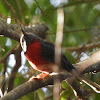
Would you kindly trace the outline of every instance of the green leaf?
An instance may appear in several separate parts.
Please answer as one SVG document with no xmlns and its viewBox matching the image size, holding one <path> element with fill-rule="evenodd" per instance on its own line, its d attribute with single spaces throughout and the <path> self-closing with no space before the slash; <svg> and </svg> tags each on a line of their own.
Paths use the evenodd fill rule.
<svg viewBox="0 0 100 100">
<path fill-rule="evenodd" d="M 69 90 L 66 90 L 62 91 L 61 96 L 62 99 L 60 100 L 65 100 L 69 98 L 73 98 L 74 97 L 73 92 L 70 88 Z"/>
<path fill-rule="evenodd" d="M 69 86 L 67 82 L 66 81 L 62 81 L 62 83 L 61 84 L 64 89 L 67 89 Z"/>
<path fill-rule="evenodd" d="M 73 91 L 69 85 L 66 81 L 64 81 L 61 83 L 62 87 L 62 88 L 66 89 L 62 91 L 61 94 L 61 100 L 63 100 L 67 99 L 71 97 L 75 97 L 70 95 L 73 95 Z"/>
</svg>

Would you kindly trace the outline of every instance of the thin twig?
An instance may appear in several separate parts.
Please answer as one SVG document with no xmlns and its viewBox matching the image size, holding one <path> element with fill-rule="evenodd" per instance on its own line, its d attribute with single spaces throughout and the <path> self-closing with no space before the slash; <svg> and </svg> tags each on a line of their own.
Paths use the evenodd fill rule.
<svg viewBox="0 0 100 100">
<path fill-rule="evenodd" d="M 18 44 L 16 48 L 15 47 L 16 50 L 14 52 L 16 63 L 11 72 L 11 74 L 9 78 L 8 85 L 8 91 L 7 89 L 8 92 L 12 90 L 14 84 L 14 80 L 16 76 L 16 74 L 18 70 L 21 65 L 21 55 L 20 55 L 22 50 L 19 44 Z"/>
<path fill-rule="evenodd" d="M 18 23 L 16 16 L 16 15 L 15 11 L 7 0 L 4 0 L 7 5 L 11 11 L 13 17 L 16 23 Z"/>
<path fill-rule="evenodd" d="M 72 52 L 76 51 L 77 52 L 81 51 L 84 52 L 88 50 L 90 50 L 94 48 L 99 48 L 100 47 L 100 43 L 89 43 L 91 44 L 86 44 L 78 47 L 74 47 L 62 48 L 65 50 Z"/>
<path fill-rule="evenodd" d="M 38 3 L 36 0 L 34 0 L 34 1 L 36 5 L 39 9 L 40 10 L 42 15 L 43 15 L 43 12 Z"/>
<path fill-rule="evenodd" d="M 1 60 L 0 58 L 0 63 L 5 63 L 5 62 L 9 56 L 9 55 L 14 53 L 15 47 L 19 44 L 17 43 L 10 51 L 9 50 Z"/>
<path fill-rule="evenodd" d="M 5 82 L 6 76 L 5 75 L 7 67 L 7 58 L 4 63 L 3 61 L 3 65 L 2 76 L 2 82 L 0 86 L 0 87 L 2 94 L 3 95 L 4 95 L 5 89 Z"/>
<path fill-rule="evenodd" d="M 70 33 L 82 31 L 88 31 L 94 29 L 100 29 L 100 26 L 93 26 L 95 27 L 83 28 L 74 30 L 68 31 L 64 31 L 64 33 Z"/>
</svg>

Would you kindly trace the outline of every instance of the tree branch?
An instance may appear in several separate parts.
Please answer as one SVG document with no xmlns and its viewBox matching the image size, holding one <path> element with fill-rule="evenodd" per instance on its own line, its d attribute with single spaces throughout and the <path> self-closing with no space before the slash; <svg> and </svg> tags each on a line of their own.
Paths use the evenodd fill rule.
<svg viewBox="0 0 100 100">
<path fill-rule="evenodd" d="M 16 100 L 27 94 L 31 92 L 33 92 L 38 89 L 45 86 L 49 85 L 53 85 L 54 81 L 58 76 L 57 75 L 49 76 L 51 75 L 47 76 L 44 78 L 39 80 L 35 79 L 29 80 L 31 81 L 26 82 L 21 85 L 17 87 L 11 91 L 6 95 L 0 99 L 1 100 Z M 70 76 L 64 75 L 60 75 L 60 81 L 61 81 L 69 77 Z"/>
<path fill-rule="evenodd" d="M 1 97 L 4 95 L 5 89 L 5 82 L 6 84 L 5 79 L 6 81 L 5 76 L 6 76 L 5 73 L 6 75 L 7 65 L 7 58 L 4 63 L 3 61 L 3 65 L 2 76 L 2 81 L 0 87 L 0 88 L 2 92 Z"/>
<path fill-rule="evenodd" d="M 82 73 L 83 72 L 84 73 L 95 72 L 99 72 L 100 70 L 100 50 L 97 51 L 92 54 L 85 60 L 81 62 L 74 64 L 73 65 Z"/>
<path fill-rule="evenodd" d="M 72 47 L 64 48 L 66 50 L 72 52 L 76 51 L 77 52 L 82 51 L 83 52 L 97 47 L 100 47 L 100 43 L 89 43 L 91 44 L 87 44 L 76 47 Z"/>
<path fill-rule="evenodd" d="M 20 41 L 20 37 L 21 35 L 20 32 L 21 34 L 20 25 L 16 24 L 7 24 L 5 20 L 1 18 L 0 19 L 0 35 L 2 35 L 9 38 L 13 39 L 17 41 Z M 47 33 L 45 32 L 49 29 L 48 28 L 46 25 L 42 24 L 35 24 L 37 25 L 27 27 L 26 25 L 25 27 L 23 26 L 26 32 L 30 32 L 35 34 L 41 37 L 41 38 L 45 38 L 45 37 Z"/>
<path fill-rule="evenodd" d="M 22 50 L 19 44 L 18 44 L 14 51 L 14 52 L 16 63 L 11 72 L 11 74 L 9 78 L 8 85 L 8 89 L 7 90 L 8 92 L 12 90 L 14 82 L 14 80 L 16 76 L 16 74 L 21 65 L 21 52 Z"/>
<path fill-rule="evenodd" d="M 95 26 L 93 27 L 84 27 L 86 28 L 77 29 L 69 31 L 64 31 L 64 33 L 70 33 L 82 31 L 88 31 L 94 29 L 100 29 L 100 26 Z"/>
</svg>

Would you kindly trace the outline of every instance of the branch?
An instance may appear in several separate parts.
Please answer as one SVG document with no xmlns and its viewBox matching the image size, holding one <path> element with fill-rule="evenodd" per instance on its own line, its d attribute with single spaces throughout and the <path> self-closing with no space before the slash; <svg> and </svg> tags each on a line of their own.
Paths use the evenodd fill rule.
<svg viewBox="0 0 100 100">
<path fill-rule="evenodd" d="M 97 47 L 100 47 L 100 43 L 90 43 L 92 44 L 88 44 L 82 45 L 78 47 L 74 47 L 64 48 L 66 50 L 72 52 L 76 51 L 77 52 L 82 51 L 83 52 Z"/>
<path fill-rule="evenodd" d="M 11 72 L 11 74 L 9 78 L 8 85 L 8 89 L 7 90 L 8 92 L 12 90 L 14 82 L 14 80 L 16 76 L 17 72 L 21 65 L 21 52 L 22 50 L 19 44 L 16 46 L 14 53 L 16 62 L 16 63 Z"/>
<path fill-rule="evenodd" d="M 64 33 L 70 33 L 82 31 L 88 31 L 94 29 L 100 29 L 100 26 L 95 26 L 93 27 L 84 27 L 86 28 L 77 29 L 69 31 L 64 31 Z"/>
<path fill-rule="evenodd" d="M 33 79 L 29 81 L 24 83 L 21 85 L 17 87 L 11 91 L 6 95 L 0 99 L 1 100 L 16 100 L 29 93 L 33 92 L 38 89 L 45 86 L 49 85 L 53 85 L 54 81 L 58 76 L 57 75 L 49 76 L 51 75 L 47 76 L 43 79 L 37 80 L 38 79 Z M 64 75 L 60 75 L 60 81 L 61 81 L 69 77 L 70 76 Z"/>
<path fill-rule="evenodd" d="M 75 100 L 89 100 L 85 98 L 88 98 L 88 94 L 91 93 L 86 89 L 81 88 L 80 84 L 77 80 L 72 78 L 72 79 L 67 80 L 67 81 L 74 91 L 75 96 L 77 99 Z M 72 81 L 72 82 L 71 83 L 71 81 Z"/>
<path fill-rule="evenodd" d="M 5 82 L 6 84 L 5 79 L 6 81 L 5 76 L 6 76 L 5 73 L 6 75 L 7 65 L 7 58 L 4 63 L 3 61 L 3 65 L 2 76 L 2 81 L 0 87 L 2 93 L 0 94 L 2 98 L 3 94 L 4 96 L 5 88 Z"/>
<path fill-rule="evenodd" d="M 73 65 L 77 68 L 77 69 L 79 72 L 83 74 L 92 72 L 92 73 L 96 72 L 94 73 L 100 72 L 100 50 L 98 50 L 98 51 L 89 56 L 86 60 L 83 61 Z M 73 78 L 71 83 L 71 80 L 68 80 L 68 83 L 72 85 L 71 86 L 77 93 L 77 95 L 75 95 L 84 100 L 85 97 L 85 100 L 86 100 L 87 94 L 90 93 L 86 90 L 81 89 L 80 86 L 76 81 L 77 80 L 73 80 Z"/>
<path fill-rule="evenodd" d="M 43 12 L 37 1 L 38 0 L 34 0 L 34 1 L 36 5 L 39 9 L 40 10 L 42 15 L 43 15 Z"/>
<path fill-rule="evenodd" d="M 21 35 L 20 32 L 21 34 L 20 25 L 18 24 L 7 24 L 5 20 L 1 18 L 0 19 L 0 35 L 2 35 L 9 38 L 13 39 L 17 41 L 20 41 L 20 37 Z M 49 29 L 48 28 L 46 25 L 42 24 L 35 24 L 37 25 L 27 27 L 26 25 L 25 27 L 23 26 L 26 32 L 29 32 L 34 33 L 42 38 L 46 38 L 45 37 L 47 33 L 45 32 Z"/>
<path fill-rule="evenodd" d="M 0 63 L 5 63 L 5 62 L 9 56 L 9 55 L 14 53 L 14 50 L 17 45 L 17 43 L 13 48 L 4 55 L 5 56 L 0 59 Z"/>
<path fill-rule="evenodd" d="M 82 73 L 96 72 L 94 73 L 96 73 L 100 71 L 100 50 L 97 51 L 92 54 L 85 60 L 76 64 L 73 65 Z"/>
</svg>

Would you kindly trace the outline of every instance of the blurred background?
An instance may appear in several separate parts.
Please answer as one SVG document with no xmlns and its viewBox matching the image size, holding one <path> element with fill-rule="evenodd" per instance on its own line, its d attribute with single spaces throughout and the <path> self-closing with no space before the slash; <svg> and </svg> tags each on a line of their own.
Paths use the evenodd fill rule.
<svg viewBox="0 0 100 100">
<path fill-rule="evenodd" d="M 0 0 L 0 17 L 7 21 L 7 23 L 12 24 L 16 23 L 27 26 L 35 24 L 43 23 L 47 25 L 49 28 L 49 30 L 47 35 L 45 39 L 54 43 L 55 42 L 57 26 L 57 7 L 62 7 L 64 11 L 64 33 L 62 45 L 62 49 L 64 53 L 70 62 L 73 64 L 77 63 L 77 62 L 85 60 L 92 52 L 94 52 L 99 49 L 100 44 L 99 39 L 100 41 L 100 1 L 98 0 Z M 8 87 L 10 88 L 9 91 L 21 84 L 25 82 L 33 75 L 37 75 L 39 72 L 35 70 L 32 69 L 29 64 L 24 55 L 24 52 L 19 49 L 17 52 L 17 48 L 13 52 L 13 50 L 16 46 L 17 41 L 1 36 L 0 37 L 0 60 L 7 56 L 7 57 L 4 61 L 0 62 L 0 86 L 1 90 L 0 93 L 1 97 L 4 93 L 6 93 Z M 53 86 L 48 86 L 43 88 L 39 89 L 33 93 L 28 94 L 18 100 L 53 100 Z M 61 84 L 61 100 L 75 100 L 75 97 L 73 92 L 70 86 L 64 81 Z M 95 93 L 91 88 L 84 84 L 83 85 L 82 83 L 81 88 L 85 88 L 87 89 L 89 94 L 85 97 L 86 99 L 84 100 L 99 100 L 100 98 L 100 94 Z M 100 84 L 100 80 L 98 76 L 100 77 L 100 73 L 99 72 L 94 75 L 90 73 L 91 74 L 87 75 L 91 80 L 96 82 Z M 93 45 L 91 48 L 89 46 Z M 15 71 L 16 73 L 12 73 Z M 21 57 L 20 55 L 21 52 Z"/>
</svg>

